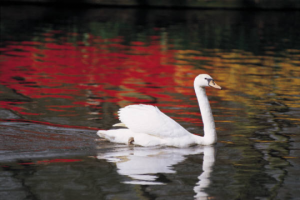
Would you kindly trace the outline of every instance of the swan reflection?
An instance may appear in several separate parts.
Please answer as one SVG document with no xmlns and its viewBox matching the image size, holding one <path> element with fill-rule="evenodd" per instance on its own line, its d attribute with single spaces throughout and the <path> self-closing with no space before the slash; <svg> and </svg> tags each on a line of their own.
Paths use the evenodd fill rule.
<svg viewBox="0 0 300 200">
<path fill-rule="evenodd" d="M 123 182 L 129 184 L 152 185 L 160 185 L 167 184 L 161 181 L 158 181 L 158 173 L 176 173 L 173 166 L 185 160 L 185 156 L 199 154 L 204 153 L 203 160 L 202 169 L 203 171 L 198 178 L 199 180 L 196 184 L 194 188 L 195 194 L 196 192 L 195 199 L 206 199 L 208 195 L 205 192 L 205 188 L 209 187 L 210 183 L 210 175 L 213 170 L 213 166 L 215 161 L 215 146 L 208 146 L 200 147 L 198 146 L 193 148 L 180 149 L 176 148 L 148 148 L 142 147 L 122 148 L 112 152 L 103 153 L 99 153 L 97 157 L 99 159 L 104 159 L 110 162 L 116 163 L 117 171 L 120 175 L 125 175 L 131 178 L 133 180 Z"/>
</svg>

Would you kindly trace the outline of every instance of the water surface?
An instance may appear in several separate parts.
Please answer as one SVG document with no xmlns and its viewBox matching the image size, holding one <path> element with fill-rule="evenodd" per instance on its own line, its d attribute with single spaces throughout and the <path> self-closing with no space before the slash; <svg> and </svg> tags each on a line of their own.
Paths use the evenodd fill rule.
<svg viewBox="0 0 300 200">
<path fill-rule="evenodd" d="M 102 8 L 66 9 L 26 6 L 1 6 L 0 85 L 0 143 L 0 177 L 1 183 L 0 196 L 7 199 L 204 199 L 299 199 L 299 175 L 300 63 L 300 29 L 299 12 L 262 12 L 206 10 L 151 10 Z M 195 147 L 186 149 L 166 148 L 142 148 L 97 141 L 96 130 L 109 128 L 118 121 L 117 110 L 121 107 L 135 103 L 143 103 L 155 105 L 191 132 L 202 136 L 203 126 L 193 87 L 193 78 L 200 73 L 209 73 L 224 90 L 207 89 L 218 132 L 218 144 L 212 147 Z"/>
</svg>

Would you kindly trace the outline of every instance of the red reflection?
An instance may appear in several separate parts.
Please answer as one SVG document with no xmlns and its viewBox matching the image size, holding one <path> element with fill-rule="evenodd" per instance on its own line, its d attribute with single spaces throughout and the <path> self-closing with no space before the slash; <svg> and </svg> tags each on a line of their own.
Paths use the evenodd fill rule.
<svg viewBox="0 0 300 200">
<path fill-rule="evenodd" d="M 149 38 L 150 43 L 146 45 L 145 43 L 140 41 L 132 42 L 130 46 L 123 45 L 123 38 L 103 39 L 97 36 L 89 35 L 87 41 L 83 42 L 69 43 L 67 42 L 63 43 L 47 42 L 53 36 L 54 32 L 51 32 L 43 34 L 45 42 L 25 41 L 19 43 L 15 42 L 11 42 L 6 48 L 5 54 L 0 55 L 1 70 L 0 77 L 0 83 L 22 95 L 28 97 L 32 100 L 31 103 L 13 100 L 0 101 L 1 107 L 6 108 L 29 118 L 32 116 L 43 116 L 51 114 L 59 116 L 78 116 L 83 114 L 74 111 L 84 106 L 100 106 L 105 101 L 115 103 L 123 107 L 122 102 L 135 103 L 154 103 L 159 106 L 165 104 L 164 102 L 175 102 L 180 109 L 190 105 L 183 105 L 181 100 L 172 95 L 179 93 L 186 95 L 194 95 L 193 89 L 179 88 L 182 86 L 187 86 L 191 87 L 193 83 L 192 79 L 185 80 L 185 75 L 180 73 L 179 66 L 175 66 L 177 50 L 167 50 L 167 47 L 160 43 L 160 37 L 154 36 Z M 191 67 L 184 72 L 190 70 L 194 75 L 199 74 Z M 166 113 L 172 110 L 165 109 Z M 179 78 L 181 77 L 180 81 L 174 80 Z M 196 113 L 186 113 L 192 115 Z M 187 120 L 183 116 L 182 120 Z"/>
</svg>

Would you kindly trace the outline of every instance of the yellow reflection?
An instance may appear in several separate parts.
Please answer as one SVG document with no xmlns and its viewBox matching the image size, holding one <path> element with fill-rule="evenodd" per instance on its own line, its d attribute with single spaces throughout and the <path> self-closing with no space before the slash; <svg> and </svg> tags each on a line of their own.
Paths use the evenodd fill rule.
<svg viewBox="0 0 300 200">
<path fill-rule="evenodd" d="M 255 105 L 256 108 L 265 110 L 267 105 L 265 101 L 279 100 L 289 107 L 300 107 L 299 101 L 300 75 L 299 62 L 300 64 L 300 54 L 299 50 L 294 50 L 290 49 L 285 52 L 285 57 L 274 56 L 269 54 L 262 56 L 240 50 L 233 50 L 230 52 L 224 52 L 220 50 L 210 51 L 209 53 L 205 50 L 201 51 L 181 50 L 176 53 L 176 72 L 174 78 L 177 85 L 181 87 L 177 87 L 177 91 L 181 93 L 187 92 L 182 87 L 191 87 L 195 76 L 201 73 L 207 73 L 211 74 L 219 85 L 226 89 L 213 93 L 223 99 L 221 100 L 239 102 L 246 105 L 251 106 Z M 288 54 L 292 52 L 292 56 Z M 209 56 L 202 56 L 209 54 Z"/>
</svg>

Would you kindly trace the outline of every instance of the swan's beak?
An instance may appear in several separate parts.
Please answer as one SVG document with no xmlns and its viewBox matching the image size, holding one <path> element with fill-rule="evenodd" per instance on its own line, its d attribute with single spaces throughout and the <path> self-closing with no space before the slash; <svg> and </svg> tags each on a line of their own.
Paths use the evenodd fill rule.
<svg viewBox="0 0 300 200">
<path fill-rule="evenodd" d="M 221 87 L 215 83 L 213 79 L 212 79 L 210 80 L 209 81 L 209 86 L 210 86 L 217 89 L 221 89 Z"/>
</svg>

